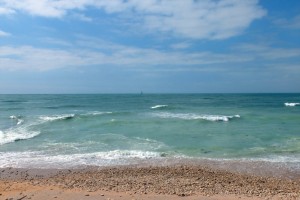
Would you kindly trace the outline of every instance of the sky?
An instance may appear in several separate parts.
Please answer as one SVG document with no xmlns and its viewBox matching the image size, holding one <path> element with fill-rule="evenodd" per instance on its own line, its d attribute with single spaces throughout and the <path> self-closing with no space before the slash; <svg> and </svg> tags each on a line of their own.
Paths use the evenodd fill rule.
<svg viewBox="0 0 300 200">
<path fill-rule="evenodd" d="M 23 93 L 35 94 L 56 93 L 138 93 L 142 91 L 146 93 L 247 93 L 280 92 L 300 92 L 300 0 L 126 0 L 0 0 L 0 94 Z"/>
</svg>

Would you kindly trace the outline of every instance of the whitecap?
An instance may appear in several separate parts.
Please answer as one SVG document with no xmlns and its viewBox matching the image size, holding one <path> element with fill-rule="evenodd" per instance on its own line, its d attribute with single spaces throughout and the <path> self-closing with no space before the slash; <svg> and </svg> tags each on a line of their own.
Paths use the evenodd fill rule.
<svg viewBox="0 0 300 200">
<path fill-rule="evenodd" d="M 152 106 L 151 109 L 156 109 L 165 108 L 169 106 L 167 105 L 154 105 L 156 106 Z"/>
<path fill-rule="evenodd" d="M 108 112 L 94 111 L 90 111 L 92 112 L 88 112 L 87 114 L 81 114 L 85 116 L 91 115 L 96 116 L 94 115 L 99 115 L 112 114 L 112 112 Z"/>
<path fill-rule="evenodd" d="M 19 116 L 11 115 L 9 118 L 17 121 L 17 125 L 21 125 L 24 121 L 25 120 L 21 119 L 21 116 Z"/>
<path fill-rule="evenodd" d="M 61 115 L 45 116 L 40 116 L 39 118 L 44 121 L 51 121 L 62 120 L 66 120 L 71 119 L 75 117 L 75 114 L 63 114 Z"/>
<path fill-rule="evenodd" d="M 283 104 L 286 106 L 293 107 L 299 105 L 300 105 L 300 103 L 289 103 L 287 102 Z"/>
<path fill-rule="evenodd" d="M 11 143 L 16 141 L 29 139 L 34 137 L 40 134 L 40 132 L 36 131 L 30 131 L 25 127 L 20 127 L 16 128 L 12 128 L 4 131 L 0 131 L 0 145 L 5 145 L 3 144 Z"/>
<path fill-rule="evenodd" d="M 20 119 L 17 121 L 17 125 L 21 125 L 24 121 L 25 120 Z"/>
<path fill-rule="evenodd" d="M 191 113 L 184 114 L 182 113 L 176 113 L 162 112 L 160 113 L 156 113 L 152 114 L 161 118 L 174 118 L 188 120 L 198 120 L 196 119 L 211 121 L 222 121 L 226 122 L 234 118 L 240 118 L 240 115 L 227 116 L 225 115 L 202 115 Z"/>
<path fill-rule="evenodd" d="M 18 118 L 14 115 L 13 115 L 8 118 L 12 119 L 16 119 Z"/>
</svg>

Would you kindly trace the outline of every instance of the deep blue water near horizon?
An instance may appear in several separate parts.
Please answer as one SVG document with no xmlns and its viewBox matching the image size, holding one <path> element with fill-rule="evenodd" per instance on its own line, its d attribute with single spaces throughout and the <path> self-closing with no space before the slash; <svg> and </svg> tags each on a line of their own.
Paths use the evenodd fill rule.
<svg viewBox="0 0 300 200">
<path fill-rule="evenodd" d="M 222 160 L 240 160 L 278 162 L 300 164 L 300 94 L 138 94 L 83 94 L 79 95 L 0 95 L 0 167 L 19 167 L 60 168 L 84 165 L 111 166 L 137 163 L 143 161 L 149 161 L 160 162 L 165 159 L 173 159 L 188 158 Z"/>
</svg>

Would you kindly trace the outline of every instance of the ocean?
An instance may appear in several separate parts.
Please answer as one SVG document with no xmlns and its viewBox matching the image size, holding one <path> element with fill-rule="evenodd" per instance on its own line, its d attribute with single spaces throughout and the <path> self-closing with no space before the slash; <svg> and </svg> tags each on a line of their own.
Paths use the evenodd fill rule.
<svg viewBox="0 0 300 200">
<path fill-rule="evenodd" d="M 259 161 L 289 164 L 299 171 L 300 167 L 300 94 L 93 94 L 71 95 L 54 95 L 0 95 L 0 167 L 31 168 L 69 168 L 83 166 L 113 166 L 138 164 L 144 162 L 160 163 L 169 160 L 189 159 L 223 161 L 229 160 L 240 161 Z"/>
</svg>

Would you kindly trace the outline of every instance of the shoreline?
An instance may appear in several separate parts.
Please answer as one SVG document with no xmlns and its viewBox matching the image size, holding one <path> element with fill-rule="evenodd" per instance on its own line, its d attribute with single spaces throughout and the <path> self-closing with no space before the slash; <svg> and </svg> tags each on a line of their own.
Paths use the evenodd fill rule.
<svg viewBox="0 0 300 200">
<path fill-rule="evenodd" d="M 300 178 L 297 177 L 293 179 L 268 176 L 259 176 L 241 172 L 234 172 L 216 167 L 209 167 L 204 165 L 190 164 L 181 164 L 183 163 L 164 166 L 128 166 L 106 167 L 98 167 L 92 166 L 79 169 L 30 169 L 4 168 L 0 169 L 0 199 L 12 198 L 17 199 L 52 199 L 55 197 L 58 199 L 75 199 L 80 196 L 84 199 L 173 199 L 184 197 L 186 199 L 234 199 L 300 199 Z"/>
<path fill-rule="evenodd" d="M 208 158 L 176 157 L 161 157 L 159 158 L 133 158 L 121 160 L 121 162 L 115 162 L 113 159 L 112 162 L 106 161 L 106 163 L 101 163 L 104 165 L 98 165 L 76 164 L 56 163 L 51 163 L 51 161 L 48 165 L 44 164 L 46 163 L 40 164 L 33 163 L 24 165 L 16 163 L 11 165 L 0 165 L 0 169 L 12 168 L 19 169 L 36 169 L 39 171 L 49 171 L 66 170 L 70 169 L 75 170 L 80 169 L 93 168 L 106 169 L 104 168 L 141 167 L 154 167 L 152 166 L 160 167 L 177 166 L 184 165 L 201 167 L 214 169 L 215 170 L 221 170 L 236 173 L 251 175 L 256 176 L 269 177 L 273 177 L 281 179 L 288 179 L 295 180 L 300 179 L 300 162 L 292 162 L 258 160 L 246 159 L 212 159 Z"/>
</svg>

